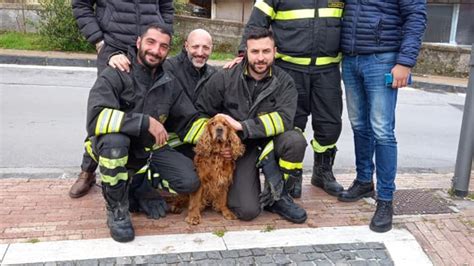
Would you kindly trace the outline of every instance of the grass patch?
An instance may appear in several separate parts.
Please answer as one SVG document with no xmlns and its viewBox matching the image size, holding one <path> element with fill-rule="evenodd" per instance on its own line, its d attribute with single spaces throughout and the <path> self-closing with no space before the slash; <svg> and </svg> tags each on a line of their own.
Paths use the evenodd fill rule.
<svg viewBox="0 0 474 266">
<path fill-rule="evenodd" d="M 0 48 L 7 49 L 30 50 L 48 51 L 52 51 L 57 50 L 50 46 L 48 42 L 42 41 L 41 36 L 36 33 L 5 32 L 1 32 L 0 35 Z M 209 58 L 212 60 L 231 60 L 236 56 L 232 53 L 222 52 L 218 51 L 214 51 Z M 169 57 L 177 55 L 181 50 L 181 48 L 175 48 L 170 52 Z M 95 53 L 95 51 L 90 49 L 86 49 L 79 52 L 84 52 Z"/>
<path fill-rule="evenodd" d="M 34 244 L 40 242 L 40 240 L 35 238 L 34 239 L 30 239 L 26 241 L 26 243 L 30 243 Z"/>
<path fill-rule="evenodd" d="M 466 198 L 470 200 L 474 201 L 474 193 L 471 193 L 467 195 Z"/>
<path fill-rule="evenodd" d="M 268 224 L 260 231 L 263 232 L 270 232 L 275 230 L 276 229 L 275 226 Z"/>
<path fill-rule="evenodd" d="M 41 42 L 41 38 L 39 34 L 31 33 L 8 32 L 4 32 L 0 34 L 0 48 L 9 49 L 32 50 L 40 50 L 42 51 L 49 50 L 47 46 L 44 42 Z"/>
<path fill-rule="evenodd" d="M 224 229 L 220 230 L 216 230 L 212 233 L 215 235 L 222 238 L 225 234 L 226 232 L 226 230 Z"/>
</svg>

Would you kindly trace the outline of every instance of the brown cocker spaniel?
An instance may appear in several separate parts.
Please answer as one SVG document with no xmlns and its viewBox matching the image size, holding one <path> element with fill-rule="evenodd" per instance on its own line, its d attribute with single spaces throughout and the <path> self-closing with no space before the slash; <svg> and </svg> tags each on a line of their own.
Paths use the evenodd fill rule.
<svg viewBox="0 0 474 266">
<path fill-rule="evenodd" d="M 194 162 L 196 170 L 201 182 L 200 188 L 195 192 L 190 195 L 188 214 L 185 220 L 188 224 L 196 225 L 200 223 L 201 219 L 201 212 L 207 206 L 212 206 L 214 210 L 221 212 L 226 220 L 236 219 L 236 216 L 227 208 L 227 199 L 228 191 L 233 179 L 233 174 L 235 167 L 235 160 L 244 154 L 245 148 L 240 139 L 224 118 L 220 116 L 216 116 L 208 121 L 205 131 L 200 138 L 194 150 L 196 154 L 194 158 Z M 225 158 L 221 155 L 221 151 L 230 148 L 232 156 L 231 160 Z"/>
</svg>

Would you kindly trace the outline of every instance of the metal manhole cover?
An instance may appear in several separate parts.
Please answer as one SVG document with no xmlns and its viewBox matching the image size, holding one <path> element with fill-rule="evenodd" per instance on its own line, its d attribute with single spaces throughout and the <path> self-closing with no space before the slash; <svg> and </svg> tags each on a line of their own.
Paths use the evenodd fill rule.
<svg viewBox="0 0 474 266">
<path fill-rule="evenodd" d="M 455 212 L 449 207 L 449 202 L 436 193 L 436 190 L 422 189 L 411 189 L 407 190 L 396 190 L 394 196 L 394 215 L 431 214 L 451 213 Z"/>
</svg>

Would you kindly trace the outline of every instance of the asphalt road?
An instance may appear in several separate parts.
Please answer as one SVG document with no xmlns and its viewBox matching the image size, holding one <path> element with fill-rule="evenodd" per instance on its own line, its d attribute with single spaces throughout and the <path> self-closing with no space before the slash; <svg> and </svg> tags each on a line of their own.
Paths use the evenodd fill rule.
<svg viewBox="0 0 474 266">
<path fill-rule="evenodd" d="M 70 176 L 78 173 L 83 150 L 82 143 L 85 136 L 85 127 L 86 105 L 89 90 L 95 80 L 96 74 L 95 68 L 49 67 L 33 66 L 0 65 L 0 177 L 53 175 L 58 176 Z M 454 170 L 462 118 L 462 111 L 465 100 L 465 94 L 439 93 L 407 88 L 400 90 L 398 98 L 396 131 L 399 145 L 399 172 L 427 172 L 448 173 Z M 352 134 L 345 109 L 343 119 L 343 131 L 338 144 L 338 151 L 335 166 L 337 172 L 354 171 L 354 163 Z M 308 145 L 304 165 L 305 170 L 311 170 L 312 160 L 312 151 Z M 308 141 L 312 135 L 312 130 L 307 127 L 306 134 Z"/>
</svg>

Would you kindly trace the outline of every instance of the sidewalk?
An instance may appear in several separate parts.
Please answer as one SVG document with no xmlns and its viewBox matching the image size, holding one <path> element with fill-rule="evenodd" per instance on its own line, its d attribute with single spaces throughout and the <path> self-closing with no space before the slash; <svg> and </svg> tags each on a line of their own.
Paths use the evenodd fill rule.
<svg viewBox="0 0 474 266">
<path fill-rule="evenodd" d="M 96 56 L 93 54 L 78 53 L 56 52 L 30 51 L 24 50 L 4 49 L 0 49 L 0 64 L 14 64 L 62 66 L 91 67 L 95 67 Z M 413 82 L 412 86 L 415 88 L 440 91 L 453 92 L 465 92 L 467 87 L 468 82 L 468 78 L 456 78 L 431 75 L 423 75 L 415 74 L 413 77 Z M 213 65 L 220 66 L 224 65 L 224 61 L 220 61 L 210 60 L 209 63 Z"/>
<path fill-rule="evenodd" d="M 51 241 L 73 240 L 77 241 L 107 238 L 109 244 L 117 244 L 110 240 L 106 222 L 104 202 L 99 187 L 94 187 L 88 195 L 79 199 L 69 199 L 68 190 L 74 181 L 74 178 L 60 179 L 30 179 L 26 178 L 6 178 L 0 180 L 0 216 L 0 253 L 3 247 L 7 252 L 5 259 L 15 261 L 8 252 L 14 252 L 16 245 L 31 251 Z M 349 240 L 341 238 L 341 234 L 327 234 L 307 236 L 299 239 L 308 239 L 341 243 L 354 243 L 378 242 L 375 237 L 382 237 L 387 234 L 375 234 L 366 229 L 375 208 L 370 201 L 361 201 L 353 203 L 342 203 L 308 183 L 310 177 L 306 176 L 301 200 L 296 200 L 308 211 L 308 219 L 306 223 L 298 225 L 287 222 L 274 214 L 264 212 L 257 218 L 250 222 L 224 220 L 220 215 L 210 210 L 206 210 L 203 216 L 203 222 L 197 226 L 191 226 L 184 222 L 185 213 L 178 215 L 169 214 L 165 219 L 151 220 L 140 214 L 133 214 L 132 218 L 136 232 L 138 242 L 147 241 L 139 237 L 151 236 L 204 233 L 210 236 L 214 233 L 244 232 L 248 230 L 252 232 L 273 231 L 278 232 L 284 229 L 293 229 L 322 230 L 330 228 L 346 228 L 351 231 L 365 230 L 365 236 Z M 420 188 L 437 191 L 439 195 L 449 200 L 450 208 L 458 212 L 440 214 L 394 215 L 394 232 L 398 234 L 406 230 L 414 237 L 434 265 L 474 265 L 474 201 L 450 199 L 447 193 L 452 175 L 428 174 L 404 174 L 397 177 L 397 189 L 401 191 Z M 278 245 L 289 241 L 293 246 L 308 245 L 308 242 L 295 243 L 290 240 L 298 233 L 290 233 L 290 237 L 271 242 L 273 247 L 280 247 L 286 245 Z M 345 188 L 352 182 L 353 174 L 338 176 Z M 154 254 L 167 253 L 175 253 L 173 248 L 159 250 L 155 247 Z M 248 242 L 248 248 L 260 247 L 257 242 Z M 28 254 L 16 255 L 18 260 L 28 258 Z M 128 253 L 116 257 L 133 256 Z M 474 191 L 474 186 L 471 182 L 470 191 Z M 40 250 L 43 254 L 50 249 Z M 182 242 L 184 246 L 190 244 Z"/>
</svg>

